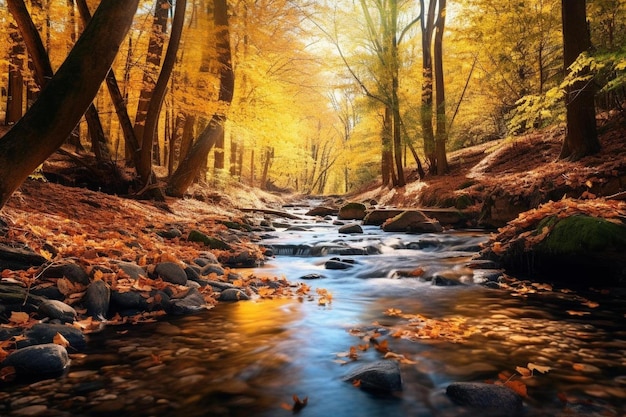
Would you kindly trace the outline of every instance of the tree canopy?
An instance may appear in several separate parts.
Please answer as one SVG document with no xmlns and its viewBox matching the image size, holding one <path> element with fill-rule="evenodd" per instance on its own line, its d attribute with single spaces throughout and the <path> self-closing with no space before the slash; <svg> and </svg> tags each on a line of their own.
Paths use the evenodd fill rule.
<svg viewBox="0 0 626 417">
<path fill-rule="evenodd" d="M 94 94 L 80 97 L 89 106 L 76 109 L 84 119 L 59 114 L 54 120 L 64 127 L 45 148 L 43 137 L 26 146 L 38 155 L 18 173 L 7 165 L 0 174 L 3 184 L 1 205 L 13 189 L 52 152 L 64 143 L 80 152 L 93 152 L 99 161 L 128 167 L 134 176 L 130 192 L 139 194 L 149 187 L 162 187 L 182 196 L 192 181 L 205 181 L 220 187 L 241 182 L 268 189 L 289 189 L 310 194 L 352 191 L 378 178 L 390 186 L 404 186 L 406 175 L 446 175 L 446 152 L 497 138 L 512 137 L 547 125 L 565 122 L 571 99 L 582 86 L 593 86 L 589 94 L 597 112 L 623 107 L 626 81 L 626 3 L 622 0 L 577 0 L 588 23 L 588 45 L 573 52 L 567 49 L 566 3 L 555 0 L 490 1 L 374 0 L 319 2 L 300 0 L 243 0 L 226 2 L 215 0 L 141 0 L 133 14 L 132 25 L 120 37 L 110 72 L 95 80 Z M 32 112 L 41 107 L 80 45 L 87 42 L 90 15 L 103 8 L 105 1 L 0 0 L 0 26 L 9 36 L 0 37 L 0 122 L 13 129 L 0 139 L 0 152 L 3 162 L 16 158 L 9 142 L 24 129 L 33 130 Z M 81 54 L 109 70 L 104 58 L 105 40 L 94 38 Z M 207 147 L 199 144 L 217 122 L 220 131 Z M 59 111 L 71 105 L 62 99 L 71 93 L 57 92 Z M 181 172 L 193 166 L 192 173 L 181 186 Z M 224 88 L 233 82 L 229 98 L 225 99 Z M 111 37 L 113 27 L 96 36 Z M 593 152 L 595 145 L 574 154 Z"/>
</svg>

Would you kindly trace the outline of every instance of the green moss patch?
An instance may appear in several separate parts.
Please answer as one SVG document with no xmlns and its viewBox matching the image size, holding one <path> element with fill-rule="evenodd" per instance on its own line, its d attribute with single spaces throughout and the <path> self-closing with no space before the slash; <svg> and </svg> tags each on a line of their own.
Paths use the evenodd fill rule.
<svg viewBox="0 0 626 417">
<path fill-rule="evenodd" d="M 570 255 L 600 253 L 605 251 L 626 250 L 626 227 L 601 218 L 579 215 L 565 218 L 557 222 L 548 237 L 535 247 L 535 251 L 556 255 Z M 554 219 L 547 218 L 538 227 L 539 232 L 545 226 L 549 225 Z"/>
</svg>

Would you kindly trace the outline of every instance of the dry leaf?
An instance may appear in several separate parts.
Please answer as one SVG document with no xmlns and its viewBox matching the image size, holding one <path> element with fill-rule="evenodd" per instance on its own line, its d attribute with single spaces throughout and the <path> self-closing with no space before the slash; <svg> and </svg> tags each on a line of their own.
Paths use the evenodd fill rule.
<svg viewBox="0 0 626 417">
<path fill-rule="evenodd" d="M 27 313 L 23 312 L 19 312 L 13 311 L 10 317 L 9 318 L 9 322 L 20 325 L 22 324 L 26 324 L 30 319 L 30 317 Z"/>
<path fill-rule="evenodd" d="M 66 348 L 70 346 L 70 342 L 61 334 L 58 331 L 55 336 L 53 338 L 53 343 L 64 347 Z"/>
<path fill-rule="evenodd" d="M 506 386 L 515 392 L 519 395 L 523 397 L 527 397 L 527 389 L 526 385 L 522 382 L 518 380 L 511 380 L 504 382 L 505 387 Z"/>
<path fill-rule="evenodd" d="M 517 366 L 515 369 L 521 376 L 525 378 L 530 377 L 532 376 L 532 372 L 530 369 L 523 367 Z"/>
<path fill-rule="evenodd" d="M 538 365 L 533 363 L 528 363 L 527 367 L 528 367 L 529 370 L 539 372 L 543 374 L 549 372 L 551 369 L 551 367 Z"/>
</svg>

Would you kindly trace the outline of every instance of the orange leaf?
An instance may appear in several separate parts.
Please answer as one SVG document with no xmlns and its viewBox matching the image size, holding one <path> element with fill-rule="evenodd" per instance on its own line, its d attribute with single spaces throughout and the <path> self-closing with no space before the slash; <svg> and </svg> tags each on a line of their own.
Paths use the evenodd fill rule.
<svg viewBox="0 0 626 417">
<path fill-rule="evenodd" d="M 522 382 L 518 380 L 512 380 L 504 382 L 505 387 L 506 386 L 515 392 L 519 395 L 523 397 L 527 397 L 527 389 L 526 385 Z"/>
<path fill-rule="evenodd" d="M 383 340 L 382 342 L 378 343 L 376 343 L 373 339 L 372 341 L 376 349 L 377 350 L 382 353 L 386 353 L 390 351 L 389 347 L 388 346 L 388 340 Z"/>
<path fill-rule="evenodd" d="M 518 366 L 517 365 L 516 370 L 522 377 L 530 377 L 532 376 L 532 372 L 530 369 L 523 367 Z"/>
<path fill-rule="evenodd" d="M 53 338 L 53 343 L 67 348 L 68 346 L 69 348 L 70 344 L 68 340 L 61 334 L 58 331 L 55 336 Z"/>
<path fill-rule="evenodd" d="M 28 314 L 24 312 L 20 312 L 12 311 L 11 315 L 8 320 L 12 323 L 17 324 L 26 324 L 29 320 L 30 318 Z"/>
</svg>

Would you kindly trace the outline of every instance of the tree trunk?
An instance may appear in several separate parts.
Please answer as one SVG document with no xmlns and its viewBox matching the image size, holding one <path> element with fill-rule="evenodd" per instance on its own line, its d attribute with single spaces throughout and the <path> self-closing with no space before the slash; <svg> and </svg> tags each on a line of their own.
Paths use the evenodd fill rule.
<svg viewBox="0 0 626 417">
<path fill-rule="evenodd" d="M 134 133 L 132 123 L 128 115 L 128 111 L 126 105 L 126 101 L 122 95 L 116 78 L 112 68 L 106 75 L 105 81 L 123 133 L 126 151 L 132 155 L 136 155 L 136 151 L 140 148 Z M 83 23 L 86 26 L 91 19 L 91 13 L 85 0 L 77 0 L 76 4 Z"/>
<path fill-rule="evenodd" d="M 94 98 L 111 65 L 128 30 L 138 6 L 138 0 L 108 0 L 101 3 L 91 21 L 59 69 L 35 103 L 13 128 L 0 139 L 0 208 L 4 206 L 11 195 L 28 176 L 31 172 L 60 147 Z"/>
<path fill-rule="evenodd" d="M 203 162 L 211 149 L 222 135 L 226 118 L 225 110 L 219 110 L 213 116 L 211 120 L 180 164 L 176 171 L 169 179 L 167 193 L 173 196 L 182 196 L 192 183 L 195 177 L 202 167 Z M 234 75 L 232 67 L 228 20 L 228 9 L 226 0 L 214 0 L 214 22 L 216 29 L 216 47 L 218 54 L 220 86 L 218 100 L 223 104 L 222 108 L 229 106 L 233 99 L 234 83 Z"/>
<path fill-rule="evenodd" d="M 9 59 L 10 63 L 9 68 L 7 92 L 7 100 L 5 118 L 5 125 L 9 126 L 14 124 L 23 116 L 24 90 L 24 81 L 22 73 L 23 65 L 24 46 L 18 28 L 10 23 L 9 31 L 9 35 L 12 45 L 9 54 Z"/>
<path fill-rule="evenodd" d="M 429 163 L 429 172 L 436 172 L 436 147 L 434 133 L 432 124 L 433 122 L 433 71 L 431 46 L 434 23 L 436 0 L 429 1 L 428 13 L 424 13 L 423 1 L 421 2 L 422 6 L 422 65 L 423 69 L 422 88 L 422 94 L 421 123 L 424 146 L 425 157 Z"/>
<path fill-rule="evenodd" d="M 594 91 L 592 82 L 578 82 L 566 88 L 566 114 L 567 120 L 566 135 L 562 147 L 559 159 L 577 160 L 585 156 L 593 154 L 601 150 L 597 135 L 595 114 Z M 564 66 L 566 71 L 582 52 L 588 51 L 591 45 L 589 32 L 587 27 L 586 12 L 586 0 L 562 0 L 563 43 L 564 47 Z"/>
<path fill-rule="evenodd" d="M 147 185 L 151 182 L 153 146 L 156 141 L 157 133 L 157 126 L 164 98 L 167 90 L 167 86 L 176 60 L 177 51 L 178 51 L 184 23 L 186 4 L 186 0 L 177 0 L 172 25 L 172 31 L 161 70 L 150 100 L 143 131 L 141 150 L 141 154 L 137 168 L 137 172 L 143 185 Z"/>
<path fill-rule="evenodd" d="M 445 27 L 446 0 L 439 0 L 439 8 L 435 34 L 434 49 L 435 82 L 436 100 L 436 130 L 435 134 L 436 146 L 436 151 L 435 151 L 437 167 L 437 175 L 444 175 L 448 170 L 448 165 L 446 151 L 446 142 L 448 137 L 447 128 L 444 78 L 443 65 L 443 35 Z"/>
<path fill-rule="evenodd" d="M 167 29 L 167 21 L 169 9 L 169 4 L 168 0 L 156 0 L 154 13 L 152 30 L 149 42 L 142 82 L 142 86 L 135 116 L 135 122 L 134 126 L 135 136 L 141 144 L 144 136 L 144 130 L 149 106 L 153 91 L 155 87 L 158 70 L 161 64 L 161 59 L 165 42 L 165 36 Z M 142 178 L 142 181 L 146 182 L 147 178 Z M 133 156 L 133 160 L 139 159 Z"/>
</svg>

